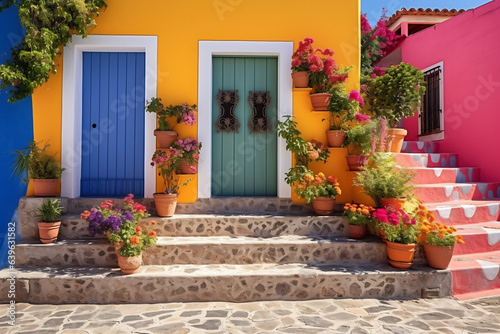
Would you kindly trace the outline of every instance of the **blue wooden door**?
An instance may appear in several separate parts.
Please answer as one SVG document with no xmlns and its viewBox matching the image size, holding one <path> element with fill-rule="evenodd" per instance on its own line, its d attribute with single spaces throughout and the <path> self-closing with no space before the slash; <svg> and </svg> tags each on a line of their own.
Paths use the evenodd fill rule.
<svg viewBox="0 0 500 334">
<path fill-rule="evenodd" d="M 276 130 L 278 90 L 277 83 L 277 58 L 253 57 L 213 57 L 212 128 L 212 196 L 277 196 L 277 135 Z M 217 100 L 218 90 L 227 91 L 237 91 L 239 100 L 234 111 L 234 115 L 240 125 L 236 131 L 221 131 L 216 125 L 222 110 Z M 249 124 L 254 110 L 249 99 L 250 92 L 268 92 L 270 100 L 267 110 L 268 121 L 271 126 L 268 132 L 254 132 Z"/>
<path fill-rule="evenodd" d="M 144 196 L 144 151 L 145 141 L 144 126 L 145 84 L 145 54 L 130 52 L 83 52 L 82 156 L 81 177 L 81 196 L 106 197 L 121 197 L 131 193 L 139 197 Z"/>
</svg>

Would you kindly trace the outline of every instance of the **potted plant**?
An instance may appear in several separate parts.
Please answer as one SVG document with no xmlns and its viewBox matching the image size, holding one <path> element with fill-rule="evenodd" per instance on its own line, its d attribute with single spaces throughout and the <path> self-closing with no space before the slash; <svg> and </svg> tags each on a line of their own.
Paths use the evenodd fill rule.
<svg viewBox="0 0 500 334">
<path fill-rule="evenodd" d="M 178 152 L 182 156 L 180 160 L 178 173 L 183 174 L 196 174 L 198 165 L 200 151 L 203 145 L 195 139 L 187 138 L 188 139 L 175 141 L 172 145 L 171 153 L 175 154 Z"/>
<path fill-rule="evenodd" d="M 40 217 L 40 221 L 38 223 L 38 228 L 41 242 L 45 244 L 54 243 L 57 239 L 60 227 L 61 221 L 60 217 L 63 213 L 63 208 L 59 199 L 46 199 L 38 209 L 37 213 Z"/>
<path fill-rule="evenodd" d="M 358 173 L 354 181 L 354 185 L 363 187 L 363 192 L 370 196 L 375 202 L 377 206 L 392 206 L 399 210 L 405 198 L 409 197 L 412 193 L 413 186 L 408 183 L 414 178 L 414 174 L 407 169 L 403 168 L 396 168 L 396 163 L 392 154 L 383 152 L 377 152 L 371 157 L 371 161 L 366 165 L 364 170 Z"/>
<path fill-rule="evenodd" d="M 353 123 L 346 132 L 346 137 L 345 144 L 347 147 L 348 154 L 346 156 L 346 160 L 350 171 L 362 171 L 368 160 L 368 153 L 373 152 L 377 144 L 376 140 L 378 132 L 378 123 L 371 119 L 371 117 L 365 114 L 357 113 L 355 115 Z"/>
<path fill-rule="evenodd" d="M 159 147 L 165 149 L 170 147 L 177 137 L 177 133 L 173 131 L 176 125 L 182 122 L 187 125 L 192 125 L 196 124 L 196 118 L 195 113 L 196 105 L 189 106 L 188 104 L 164 106 L 160 98 L 152 98 L 151 101 L 147 101 L 146 106 L 146 111 L 152 113 L 156 113 L 158 122 L 158 127 L 154 133 L 157 138 Z"/>
<path fill-rule="evenodd" d="M 372 218 L 372 213 L 374 210 L 374 208 L 370 206 L 365 206 L 364 204 L 346 203 L 344 207 L 344 211 L 343 216 L 347 218 L 349 225 L 349 237 L 356 239 L 361 239 L 365 237 L 367 232 L 367 225 L 371 222 Z"/>
<path fill-rule="evenodd" d="M 184 184 L 179 185 L 179 177 L 176 173 L 179 167 L 182 157 L 181 152 L 176 150 L 170 150 L 170 153 L 166 150 L 158 150 L 153 154 L 151 165 L 154 166 L 156 165 L 159 170 L 159 173 L 163 179 L 164 192 L 160 193 L 154 193 L 153 195 L 158 216 L 163 217 L 172 217 L 175 213 L 180 186 L 186 186 L 190 180 L 189 178 Z"/>
<path fill-rule="evenodd" d="M 312 202 L 314 211 L 319 215 L 329 215 L 333 212 L 335 203 L 335 197 L 341 194 L 340 186 L 336 178 L 332 176 L 327 177 L 321 172 L 314 176 L 309 170 L 301 178 L 299 185 L 296 187 L 295 192 L 308 203 Z"/>
<path fill-rule="evenodd" d="M 419 218 L 423 221 L 419 228 L 418 242 L 424 246 L 424 252 L 429 266 L 438 269 L 446 269 L 448 266 L 452 258 L 454 249 L 456 242 L 464 244 L 463 236 L 454 234 L 457 232 L 456 227 L 449 227 L 436 222 L 434 215 L 421 205 L 419 208 Z"/>
<path fill-rule="evenodd" d="M 309 72 L 308 74 L 310 64 L 308 59 L 314 52 L 312 45 L 314 41 L 313 39 L 308 37 L 303 40 L 305 41 L 300 41 L 297 49 L 292 56 L 292 76 L 293 84 L 295 88 L 307 88 L 309 81 Z"/>
<path fill-rule="evenodd" d="M 347 122 L 354 120 L 354 111 L 361 105 L 365 103 L 358 92 L 353 90 L 348 95 L 345 91 L 343 85 L 341 86 L 332 88 L 330 91 L 332 95 L 328 109 L 330 116 L 330 127 L 326 134 L 329 147 L 342 147 L 345 141 L 346 134 L 345 129 L 347 129 Z"/>
<path fill-rule="evenodd" d="M 404 211 L 400 209 L 387 208 L 381 208 L 374 211 L 372 215 L 381 226 L 385 233 L 387 251 L 389 262 L 392 266 L 401 269 L 409 269 L 412 265 L 415 252 L 418 232 L 418 225 L 416 219 L 411 217 Z"/>
<path fill-rule="evenodd" d="M 13 166 L 14 172 L 18 177 L 26 172 L 26 177 L 23 181 L 27 183 L 29 179 L 33 179 L 34 190 L 35 196 L 53 197 L 57 195 L 57 184 L 64 170 L 56 160 L 54 156 L 48 154 L 47 150 L 50 145 L 47 142 L 43 147 L 34 141 L 31 141 L 28 147 L 14 152 L 16 155 Z"/>
<path fill-rule="evenodd" d="M 412 117 L 420 107 L 422 98 L 426 90 L 425 81 L 425 76 L 423 72 L 409 64 L 401 63 L 402 64 L 392 66 L 386 71 L 384 75 L 377 77 L 370 82 L 368 89 L 368 96 L 371 108 L 378 116 L 385 119 L 390 127 L 386 141 L 388 151 L 398 153 L 401 151 L 402 144 L 407 133 L 406 129 L 396 129 L 401 119 L 405 117 Z"/>
<path fill-rule="evenodd" d="M 346 82 L 350 68 L 339 69 L 334 60 L 329 56 L 333 55 L 333 51 L 328 52 L 329 48 L 322 52 L 328 58 L 321 58 L 316 55 L 310 57 L 312 65 L 310 66 L 309 79 L 309 84 L 313 89 L 313 90 L 310 96 L 313 110 L 318 111 L 327 111 L 332 97 L 332 90 L 336 87 L 341 86 Z"/>
</svg>

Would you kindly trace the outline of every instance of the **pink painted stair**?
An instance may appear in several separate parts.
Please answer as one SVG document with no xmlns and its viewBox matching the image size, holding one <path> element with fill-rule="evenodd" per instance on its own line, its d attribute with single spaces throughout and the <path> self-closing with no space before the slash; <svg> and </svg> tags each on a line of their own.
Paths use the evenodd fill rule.
<svg viewBox="0 0 500 334">
<path fill-rule="evenodd" d="M 465 241 L 465 245 L 457 244 L 454 250 L 454 255 L 449 267 L 452 274 L 452 292 L 455 297 L 463 300 L 500 294 L 500 182 L 480 182 L 480 169 L 476 167 L 459 167 L 457 154 L 439 152 L 439 144 L 435 142 L 406 142 L 403 146 L 402 153 L 394 155 L 399 166 L 404 166 L 417 173 L 414 182 L 416 195 L 436 217 L 437 221 L 446 225 L 455 226 Z"/>
</svg>

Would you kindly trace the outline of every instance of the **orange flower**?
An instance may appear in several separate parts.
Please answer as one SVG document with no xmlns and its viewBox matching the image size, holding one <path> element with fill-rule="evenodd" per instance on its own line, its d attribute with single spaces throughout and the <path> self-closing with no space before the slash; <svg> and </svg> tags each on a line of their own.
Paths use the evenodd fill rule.
<svg viewBox="0 0 500 334">
<path fill-rule="evenodd" d="M 338 187 L 334 187 L 335 191 L 336 189 L 337 195 L 341 195 L 341 189 Z"/>
<path fill-rule="evenodd" d="M 315 179 L 314 178 L 311 174 L 307 174 L 304 176 L 304 180 L 307 182 L 311 182 Z"/>
<path fill-rule="evenodd" d="M 140 240 L 139 237 L 134 235 L 135 236 L 130 237 L 130 243 L 134 245 L 135 245 L 139 244 Z"/>
<path fill-rule="evenodd" d="M 354 213 L 355 211 L 356 213 L 356 208 L 352 207 L 351 206 L 350 211 Z"/>
<path fill-rule="evenodd" d="M 151 224 L 156 225 L 158 223 L 155 221 L 151 221 Z"/>
<path fill-rule="evenodd" d="M 81 214 L 81 219 L 87 220 L 88 219 L 90 215 L 90 211 L 87 210 L 85 211 Z"/>
<path fill-rule="evenodd" d="M 362 209 L 362 212 L 363 214 L 368 216 L 370 214 L 369 210 L 365 208 L 366 209 Z"/>
<path fill-rule="evenodd" d="M 442 239 L 444 238 L 444 235 L 443 234 L 439 234 L 439 238 Z"/>
<path fill-rule="evenodd" d="M 345 207 L 350 207 L 351 205 L 351 203 L 347 203 L 346 202 Z"/>
<path fill-rule="evenodd" d="M 141 226 L 137 226 L 136 229 L 136 233 L 139 235 L 143 234 L 142 233 L 142 227 Z"/>
<path fill-rule="evenodd" d="M 148 236 L 155 238 L 157 238 L 157 235 L 155 231 L 149 231 L 148 234 Z"/>
<path fill-rule="evenodd" d="M 363 211 L 361 210 L 363 209 L 359 208 L 358 207 L 357 212 L 361 213 Z"/>
<path fill-rule="evenodd" d="M 329 176 L 327 179 L 330 183 L 334 184 L 338 182 L 337 178 L 333 176 Z"/>
</svg>

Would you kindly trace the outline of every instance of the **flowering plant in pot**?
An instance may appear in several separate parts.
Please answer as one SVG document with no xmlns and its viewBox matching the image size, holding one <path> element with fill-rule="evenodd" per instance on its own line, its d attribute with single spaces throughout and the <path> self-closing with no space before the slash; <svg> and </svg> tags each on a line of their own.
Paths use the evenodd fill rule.
<svg viewBox="0 0 500 334">
<path fill-rule="evenodd" d="M 356 113 L 352 122 L 349 128 L 346 132 L 346 136 L 345 145 L 347 146 L 348 154 L 346 157 L 347 163 L 350 171 L 362 171 L 368 160 L 368 154 L 372 153 L 373 154 L 377 147 L 379 135 L 383 129 L 378 121 L 373 119 L 369 116 L 361 113 Z"/>
<path fill-rule="evenodd" d="M 182 157 L 179 164 L 179 173 L 184 174 L 193 174 L 197 173 L 197 163 L 198 165 L 200 151 L 202 147 L 202 143 L 197 141 L 196 139 L 188 138 L 187 139 L 175 141 L 172 145 L 172 149 L 171 150 L 172 154 L 176 154 L 178 152 Z"/>
<path fill-rule="evenodd" d="M 456 228 L 443 225 L 435 221 L 434 214 L 426 209 L 425 206 L 421 205 L 418 212 L 418 217 L 422 222 L 418 231 L 419 232 L 417 241 L 424 246 L 425 255 L 429 266 L 438 269 L 446 269 L 452 259 L 454 248 L 457 242 L 463 244 L 465 243 L 462 236 L 456 234 L 457 230 Z"/>
<path fill-rule="evenodd" d="M 423 72 L 409 64 L 402 63 L 400 64 L 391 66 L 383 75 L 372 80 L 368 89 L 368 97 L 371 109 L 378 116 L 383 118 L 387 121 L 390 128 L 387 139 L 388 148 L 392 152 L 399 153 L 405 136 L 408 132 L 403 129 L 395 129 L 398 125 L 401 119 L 413 116 L 416 111 L 420 109 L 421 101 L 426 89 L 425 76 Z"/>
<path fill-rule="evenodd" d="M 338 182 L 337 178 L 330 176 L 327 177 L 321 172 L 315 175 L 310 171 L 308 171 L 302 176 L 299 185 L 294 189 L 298 196 L 306 200 L 307 204 L 312 201 L 314 211 L 320 215 L 328 215 L 333 212 L 335 203 L 335 197 L 341 194 L 340 184 Z"/>
<path fill-rule="evenodd" d="M 410 217 L 403 209 L 396 209 L 392 208 L 380 208 L 374 211 L 372 215 L 376 220 L 385 234 L 389 263 L 396 268 L 407 269 L 412 265 L 415 251 L 418 232 L 418 228 L 417 219 Z"/>
<path fill-rule="evenodd" d="M 60 200 L 56 199 L 52 200 L 47 198 L 38 209 L 37 213 L 40 218 L 38 224 L 39 234 L 41 242 L 45 244 L 50 243 L 54 243 L 57 239 L 60 227 L 61 221 L 61 216 L 63 213 L 64 209 L 61 204 Z"/>
<path fill-rule="evenodd" d="M 158 215 L 161 217 L 170 217 L 174 215 L 177 203 L 178 194 L 181 186 L 185 186 L 190 182 L 189 178 L 184 184 L 179 184 L 180 177 L 177 175 L 177 171 L 181 162 L 182 157 L 182 153 L 175 149 L 169 150 L 157 150 L 152 157 L 151 167 L 156 165 L 163 180 L 163 186 L 164 192 L 153 194 Z"/>
<path fill-rule="evenodd" d="M 364 192 L 374 200 L 377 206 L 383 205 L 395 207 L 397 209 L 401 208 L 401 204 L 407 198 L 412 196 L 413 186 L 409 184 L 415 175 L 408 169 L 397 167 L 392 154 L 383 152 L 376 152 L 370 159 L 369 163 L 365 167 L 363 171 L 359 172 L 354 180 L 354 185 L 362 187 Z"/>
<path fill-rule="evenodd" d="M 362 239 L 366 235 L 367 231 L 367 226 L 372 220 L 372 212 L 376 210 L 370 206 L 366 206 L 363 204 L 349 203 L 344 204 L 344 211 L 343 216 L 347 218 L 349 225 L 349 234 L 351 238 Z"/>
<path fill-rule="evenodd" d="M 309 66 L 311 65 L 308 59 L 314 52 L 312 45 L 315 41 L 311 38 L 307 37 L 302 41 L 300 41 L 298 47 L 292 56 L 292 67 L 291 65 L 293 83 L 295 88 L 307 88 L 309 81 Z"/>
<path fill-rule="evenodd" d="M 174 105 L 164 106 L 160 98 L 152 98 L 151 101 L 147 101 L 146 106 L 146 112 L 155 113 L 157 117 L 158 127 L 155 131 L 155 135 L 158 141 L 159 147 L 165 149 L 170 147 L 177 137 L 177 134 L 174 130 L 177 124 L 181 123 L 181 122 L 187 125 L 192 125 L 196 124 L 196 118 L 195 113 L 196 105 L 189 106 L 188 104 Z"/>
<path fill-rule="evenodd" d="M 64 170 L 56 160 L 54 156 L 48 153 L 48 149 L 50 145 L 46 142 L 42 147 L 42 144 L 32 140 L 27 147 L 21 150 L 13 151 L 16 154 L 13 165 L 13 173 L 19 176 L 25 174 L 26 178 L 22 180 L 27 183 L 31 178 L 33 181 L 35 196 L 39 196 L 52 197 L 57 195 L 57 187 L 58 181 L 61 177 Z"/>
</svg>

